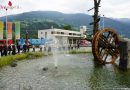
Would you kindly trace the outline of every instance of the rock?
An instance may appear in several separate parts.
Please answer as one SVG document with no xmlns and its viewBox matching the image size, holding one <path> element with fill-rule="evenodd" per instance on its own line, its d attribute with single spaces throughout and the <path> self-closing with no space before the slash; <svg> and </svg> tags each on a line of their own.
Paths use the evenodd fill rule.
<svg viewBox="0 0 130 90">
<path fill-rule="evenodd" d="M 16 67 L 17 65 L 18 64 L 14 61 L 9 65 L 12 67 Z"/>
<path fill-rule="evenodd" d="M 48 67 L 45 67 L 41 70 L 46 71 L 48 70 Z"/>
<path fill-rule="evenodd" d="M 59 68 L 57 67 L 56 65 L 55 69 Z"/>
</svg>

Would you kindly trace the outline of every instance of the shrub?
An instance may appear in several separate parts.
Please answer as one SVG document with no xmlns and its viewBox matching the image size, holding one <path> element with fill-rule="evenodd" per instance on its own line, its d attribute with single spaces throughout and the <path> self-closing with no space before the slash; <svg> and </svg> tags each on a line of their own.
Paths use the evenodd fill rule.
<svg viewBox="0 0 130 90">
<path fill-rule="evenodd" d="M 36 58 L 41 57 L 45 54 L 41 52 L 30 52 L 28 53 L 19 54 L 8 56 L 4 56 L 0 58 L 0 69 L 2 67 L 10 64 L 14 61 L 16 61 L 28 59 L 32 59 Z"/>
<path fill-rule="evenodd" d="M 27 59 L 33 59 L 41 57 L 45 54 L 41 52 L 30 52 L 28 53 L 27 54 Z"/>
<path fill-rule="evenodd" d="M 27 58 L 27 54 L 18 54 L 13 56 L 14 60 L 23 60 Z"/>
<path fill-rule="evenodd" d="M 9 64 L 14 60 L 13 57 L 14 56 L 4 56 L 0 58 L 0 67 L 1 67 L 5 66 Z"/>
</svg>

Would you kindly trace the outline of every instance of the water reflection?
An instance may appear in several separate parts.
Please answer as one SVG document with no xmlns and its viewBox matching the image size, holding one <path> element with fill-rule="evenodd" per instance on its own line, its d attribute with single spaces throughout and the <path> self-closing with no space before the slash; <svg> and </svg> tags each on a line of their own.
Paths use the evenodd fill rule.
<svg viewBox="0 0 130 90">
<path fill-rule="evenodd" d="M 118 64 L 114 64 L 113 66 L 115 73 L 115 79 L 117 83 L 121 86 L 123 86 L 120 88 L 129 88 L 130 90 L 130 70 L 120 70 L 117 65 Z"/>
<path fill-rule="evenodd" d="M 125 71 L 118 69 L 118 68 L 117 64 L 112 65 L 108 64 L 109 65 L 104 65 L 102 66 L 94 63 L 90 76 L 89 81 L 89 87 L 93 90 L 101 90 L 108 89 L 106 90 L 110 89 L 108 90 L 113 89 L 111 90 L 120 89 L 129 88 L 130 90 L 130 84 L 129 86 L 130 82 L 130 70 Z"/>
</svg>

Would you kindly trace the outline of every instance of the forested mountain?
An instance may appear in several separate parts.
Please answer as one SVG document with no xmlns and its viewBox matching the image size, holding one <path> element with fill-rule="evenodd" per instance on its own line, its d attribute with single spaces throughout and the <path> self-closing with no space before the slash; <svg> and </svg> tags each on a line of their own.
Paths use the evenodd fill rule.
<svg viewBox="0 0 130 90">
<path fill-rule="evenodd" d="M 36 37 L 37 30 L 46 29 L 51 28 L 53 26 L 55 28 L 63 28 L 64 26 L 64 25 L 68 24 L 72 26 L 72 29 L 77 30 L 79 30 L 79 28 L 81 25 L 85 25 L 90 28 L 93 27 L 88 24 L 92 22 L 92 16 L 85 14 L 81 13 L 73 14 L 65 14 L 60 12 L 52 11 L 31 11 L 33 12 L 28 12 L 20 14 L 12 15 L 8 16 L 8 21 L 20 21 L 21 23 L 21 31 L 22 35 L 26 35 L 24 34 L 26 30 L 31 33 L 31 37 Z M 105 23 L 105 27 L 113 28 L 113 29 L 117 30 L 118 33 L 130 38 L 130 24 L 129 19 L 127 22 L 121 19 L 120 20 L 109 18 L 104 18 Z M 0 20 L 5 21 L 5 17 L 1 17 Z M 102 27 L 102 17 L 101 20 L 100 24 Z"/>
</svg>

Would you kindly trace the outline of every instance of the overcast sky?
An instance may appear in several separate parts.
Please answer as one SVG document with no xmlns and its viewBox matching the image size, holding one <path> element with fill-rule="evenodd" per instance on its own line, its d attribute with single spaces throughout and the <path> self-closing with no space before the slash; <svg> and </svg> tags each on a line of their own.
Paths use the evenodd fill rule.
<svg viewBox="0 0 130 90">
<path fill-rule="evenodd" d="M 92 15 L 93 13 L 93 11 L 89 12 L 87 12 L 87 10 L 93 7 L 93 0 L 11 0 L 9 1 L 12 1 L 14 7 L 15 6 L 19 6 L 22 8 L 18 9 L 8 10 L 8 14 L 14 14 L 26 12 L 33 11 L 41 10 L 43 11 L 47 10 L 45 11 L 59 11 L 65 13 L 83 13 Z M 103 15 L 103 13 L 106 17 L 121 18 L 130 18 L 130 9 L 129 11 L 130 5 L 130 0 L 101 0 L 100 14 Z M 1 0 L 0 1 L 0 5 L 9 5 L 7 4 L 9 0 Z M 5 15 L 5 10 L 0 9 L 0 17 Z"/>
</svg>

